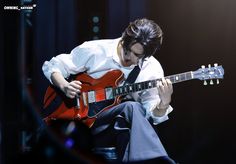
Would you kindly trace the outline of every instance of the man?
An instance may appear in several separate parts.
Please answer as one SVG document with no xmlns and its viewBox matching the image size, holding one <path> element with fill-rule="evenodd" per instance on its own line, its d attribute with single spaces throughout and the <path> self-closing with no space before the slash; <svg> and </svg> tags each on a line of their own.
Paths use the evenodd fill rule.
<svg viewBox="0 0 236 164">
<path fill-rule="evenodd" d="M 153 159 L 165 159 L 170 163 L 174 163 L 168 156 L 158 137 L 153 128 L 152 124 L 156 125 L 168 119 L 168 114 L 173 110 L 170 105 L 173 89 L 170 80 L 164 78 L 163 70 L 159 62 L 152 56 L 159 50 L 162 43 L 163 35 L 161 28 L 153 21 L 143 18 L 130 23 L 123 33 L 121 38 L 113 39 L 108 39 L 85 42 L 72 50 L 70 54 L 61 54 L 44 63 L 42 68 L 45 75 L 52 84 L 56 86 L 68 97 L 73 99 L 80 94 L 82 82 L 74 80 L 70 82 L 65 79 L 72 74 L 76 74 L 81 72 L 85 72 L 92 77 L 96 79 L 102 76 L 110 70 L 121 70 L 124 75 L 124 82 L 119 85 L 126 85 L 130 72 L 135 68 L 140 70 L 136 79 L 134 83 L 162 78 L 161 82 L 157 82 L 157 87 L 137 92 L 127 95 L 125 101 L 99 114 L 94 124 L 91 128 L 96 143 L 111 143 L 115 145 L 118 153 L 119 160 L 126 162 L 132 162 Z M 128 100 L 132 97 L 132 101 Z"/>
</svg>

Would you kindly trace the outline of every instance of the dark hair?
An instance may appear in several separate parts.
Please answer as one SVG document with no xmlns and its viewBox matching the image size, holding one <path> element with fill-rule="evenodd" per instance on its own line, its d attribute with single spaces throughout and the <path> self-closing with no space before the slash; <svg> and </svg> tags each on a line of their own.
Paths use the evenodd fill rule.
<svg viewBox="0 0 236 164">
<path fill-rule="evenodd" d="M 144 48 L 144 52 L 145 58 L 148 57 L 152 56 L 156 51 L 160 49 L 163 33 L 161 29 L 154 21 L 146 19 L 147 18 L 141 18 L 143 19 L 138 19 L 130 23 L 128 27 L 125 30 L 122 35 L 122 40 L 121 38 L 123 48 L 126 50 L 129 50 L 132 45 L 136 43 L 140 43 Z"/>
</svg>

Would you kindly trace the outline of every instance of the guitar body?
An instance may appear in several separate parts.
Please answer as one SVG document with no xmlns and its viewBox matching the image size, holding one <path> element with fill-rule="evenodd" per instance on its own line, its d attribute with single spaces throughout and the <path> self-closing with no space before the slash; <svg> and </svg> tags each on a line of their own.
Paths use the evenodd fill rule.
<svg viewBox="0 0 236 164">
<path fill-rule="evenodd" d="M 44 112 L 48 113 L 44 119 L 47 124 L 50 120 L 61 119 L 76 120 L 81 120 L 89 127 L 91 127 L 95 121 L 98 114 L 105 110 L 107 110 L 116 105 L 120 103 L 120 96 L 113 96 L 109 94 L 112 89 L 113 88 L 117 87 L 119 83 L 123 80 L 123 73 L 119 70 L 113 70 L 108 72 L 100 78 L 95 79 L 85 73 L 81 73 L 75 76 L 74 80 L 79 80 L 82 84 L 81 93 L 78 98 L 73 99 L 67 98 L 59 89 L 54 86 L 50 85 L 47 89 L 44 98 Z"/>
</svg>

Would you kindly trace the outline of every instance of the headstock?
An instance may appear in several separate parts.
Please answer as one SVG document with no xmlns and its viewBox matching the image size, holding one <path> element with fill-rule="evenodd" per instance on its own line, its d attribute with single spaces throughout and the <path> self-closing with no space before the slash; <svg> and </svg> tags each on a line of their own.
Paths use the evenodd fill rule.
<svg viewBox="0 0 236 164">
<path fill-rule="evenodd" d="M 218 66 L 218 65 L 216 62 L 212 68 L 210 64 L 209 63 L 208 67 L 206 67 L 203 65 L 197 70 L 193 72 L 193 78 L 199 79 L 200 80 L 204 80 L 204 85 L 207 85 L 207 81 L 205 80 L 210 80 L 210 85 L 213 85 L 214 84 L 212 79 L 216 79 L 216 83 L 219 84 L 219 79 L 223 79 L 224 71 L 223 67 L 222 66 Z"/>
</svg>

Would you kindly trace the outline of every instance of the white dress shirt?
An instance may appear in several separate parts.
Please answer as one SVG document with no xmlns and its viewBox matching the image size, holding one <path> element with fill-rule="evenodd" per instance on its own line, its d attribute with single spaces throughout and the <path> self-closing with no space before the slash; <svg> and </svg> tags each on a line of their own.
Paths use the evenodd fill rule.
<svg viewBox="0 0 236 164">
<path fill-rule="evenodd" d="M 117 69 L 121 70 L 124 74 L 124 78 L 126 79 L 128 75 L 134 67 L 136 65 L 131 65 L 130 67 L 126 67 L 122 66 L 119 58 L 117 52 L 117 47 L 119 42 L 121 38 L 115 39 L 107 39 L 91 41 L 87 41 L 73 49 L 70 54 L 61 54 L 53 58 L 49 61 L 45 61 L 42 67 L 44 73 L 48 80 L 52 83 L 51 78 L 51 74 L 54 72 L 59 72 L 66 78 L 73 74 L 86 71 L 86 73 L 94 78 L 98 78 L 105 74 L 108 71 Z M 164 116 L 160 117 L 155 117 L 152 112 L 155 107 L 159 105 L 160 101 L 157 88 L 154 88 L 143 91 L 135 92 L 130 95 L 134 100 L 140 102 L 146 110 L 146 118 L 149 119 L 150 117 L 153 119 L 153 123 L 156 124 L 160 123 L 168 119 L 168 114 L 174 109 L 170 106 L 169 106 Z M 164 73 L 162 67 L 158 61 L 152 56 L 145 59 L 142 65 L 142 68 L 140 59 L 139 64 L 141 70 L 135 82 L 140 82 L 144 81 L 157 79 L 163 77 Z"/>
</svg>

